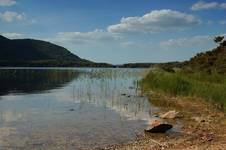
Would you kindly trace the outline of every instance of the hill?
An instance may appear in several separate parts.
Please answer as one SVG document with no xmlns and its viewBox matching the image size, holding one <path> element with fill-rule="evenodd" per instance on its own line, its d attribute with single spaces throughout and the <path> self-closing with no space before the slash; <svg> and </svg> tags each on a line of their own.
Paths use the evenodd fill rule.
<svg viewBox="0 0 226 150">
<path fill-rule="evenodd" d="M 225 41 L 224 41 L 216 48 L 210 51 L 208 51 L 204 53 L 200 53 L 198 54 L 194 57 L 184 63 L 184 67 L 185 69 L 189 69 L 195 71 L 199 71 L 209 73 L 218 73 L 225 74 L 226 72 L 226 46 Z"/>
<path fill-rule="evenodd" d="M 12 40 L 0 35 L 0 66 L 92 66 L 99 65 L 95 63 L 84 59 L 82 59 L 65 48 L 45 41 L 30 39 L 18 39 Z"/>
</svg>

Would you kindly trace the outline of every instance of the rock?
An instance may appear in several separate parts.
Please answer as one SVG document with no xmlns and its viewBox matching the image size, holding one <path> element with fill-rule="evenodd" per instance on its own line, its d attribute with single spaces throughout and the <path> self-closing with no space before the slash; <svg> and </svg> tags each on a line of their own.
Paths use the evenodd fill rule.
<svg viewBox="0 0 226 150">
<path fill-rule="evenodd" d="M 156 120 L 152 120 L 149 122 L 149 126 L 153 127 L 164 123 L 160 120 L 158 120 L 154 119 Z"/>
<path fill-rule="evenodd" d="M 214 139 L 214 133 L 203 133 L 200 135 L 201 137 L 202 142 L 211 141 Z"/>
<path fill-rule="evenodd" d="M 201 123 L 206 122 L 205 118 L 201 117 L 192 117 L 191 119 L 195 120 L 197 122 Z"/>
<path fill-rule="evenodd" d="M 174 119 L 180 116 L 178 115 L 179 113 L 174 110 L 175 111 L 170 111 L 164 114 L 160 115 L 160 118 L 165 119 Z"/>
<path fill-rule="evenodd" d="M 165 123 L 161 122 L 163 121 L 158 120 L 154 120 L 150 122 L 150 126 L 145 130 L 145 132 L 156 133 L 165 133 L 166 132 L 173 127 L 172 125 Z"/>
<path fill-rule="evenodd" d="M 164 124 L 160 124 L 156 126 L 146 129 L 145 132 L 156 133 L 164 133 L 171 129 L 173 126 L 172 125 L 163 123 Z"/>
</svg>

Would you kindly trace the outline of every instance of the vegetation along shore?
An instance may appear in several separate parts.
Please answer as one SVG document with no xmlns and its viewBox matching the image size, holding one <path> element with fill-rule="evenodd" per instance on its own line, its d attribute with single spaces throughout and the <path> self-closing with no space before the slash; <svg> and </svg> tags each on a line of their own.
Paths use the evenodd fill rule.
<svg viewBox="0 0 226 150">
<path fill-rule="evenodd" d="M 226 145 L 225 139 L 226 137 L 226 118 L 225 114 L 226 102 L 226 81 L 225 72 L 226 60 L 225 62 L 226 54 L 226 45 L 223 37 L 216 37 L 215 42 L 219 43 L 219 46 L 211 51 L 199 54 L 190 60 L 183 63 L 179 68 L 174 66 L 164 65 L 151 69 L 147 74 L 140 82 L 141 87 L 144 95 L 148 96 L 149 99 L 152 104 L 160 108 L 160 112 L 156 112 L 155 116 L 157 121 L 172 124 L 174 129 L 164 134 L 147 133 L 141 138 L 127 144 L 111 147 L 106 149 L 121 149 L 125 150 L 130 149 L 145 149 L 149 150 L 164 149 L 183 149 L 188 150 L 192 149 L 203 150 L 209 149 L 213 150 L 220 149 L 225 149 Z M 172 118 L 168 117 L 160 117 L 167 112 L 178 112 Z"/>
</svg>

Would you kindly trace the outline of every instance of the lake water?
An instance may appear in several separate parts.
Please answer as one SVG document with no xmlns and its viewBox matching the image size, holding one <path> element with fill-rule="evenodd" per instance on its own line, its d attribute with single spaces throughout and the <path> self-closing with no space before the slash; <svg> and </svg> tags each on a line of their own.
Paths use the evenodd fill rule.
<svg viewBox="0 0 226 150">
<path fill-rule="evenodd" d="M 0 70 L 0 149 L 16 149 L 27 150 L 34 149 L 41 150 L 52 149 L 57 150 L 70 149 L 68 150 L 83 149 L 89 149 L 108 146 L 108 145 L 124 143 L 135 139 L 138 135 L 143 134 L 143 131 L 146 127 L 151 115 L 151 111 L 156 108 L 150 106 L 149 102 L 146 97 L 140 96 L 138 82 L 144 70 L 142 69 L 97 69 L 85 68 L 81 69 L 75 68 L 70 68 L 66 69 L 60 68 L 56 69 L 52 68 L 41 69 L 41 68 L 9 68 Z"/>
</svg>

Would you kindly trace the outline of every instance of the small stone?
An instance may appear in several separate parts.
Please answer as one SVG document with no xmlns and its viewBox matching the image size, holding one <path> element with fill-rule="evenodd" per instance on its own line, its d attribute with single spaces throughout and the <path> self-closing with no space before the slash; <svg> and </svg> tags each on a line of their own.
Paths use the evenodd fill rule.
<svg viewBox="0 0 226 150">
<path fill-rule="evenodd" d="M 155 115 L 152 117 L 159 117 L 159 115 Z"/>
<path fill-rule="evenodd" d="M 202 117 L 193 117 L 191 118 L 197 122 L 202 123 L 207 121 Z"/>
<path fill-rule="evenodd" d="M 200 135 L 201 137 L 202 142 L 211 141 L 214 139 L 214 134 L 212 133 L 203 133 Z"/>
<path fill-rule="evenodd" d="M 159 125 L 163 123 L 161 120 L 151 120 L 150 122 L 149 120 L 149 125 L 152 127 Z"/>
<path fill-rule="evenodd" d="M 177 113 L 174 109 L 174 111 L 170 111 L 164 114 L 160 115 L 160 118 L 167 119 L 174 119 L 178 117 L 178 111 Z"/>
</svg>

